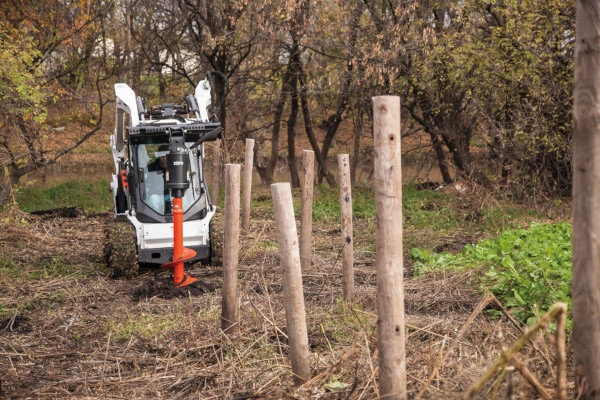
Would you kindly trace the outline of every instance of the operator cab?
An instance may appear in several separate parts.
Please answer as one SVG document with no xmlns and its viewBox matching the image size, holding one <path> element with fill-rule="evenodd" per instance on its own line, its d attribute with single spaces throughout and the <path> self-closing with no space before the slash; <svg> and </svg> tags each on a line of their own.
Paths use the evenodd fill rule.
<svg viewBox="0 0 600 400">
<path fill-rule="evenodd" d="M 150 137 L 138 144 L 131 144 L 130 149 L 132 164 L 136 166 L 131 184 L 133 191 L 137 195 L 134 205 L 138 219 L 143 222 L 171 222 L 172 216 L 172 200 L 171 193 L 166 184 L 168 176 L 167 169 L 167 155 L 169 151 L 169 145 L 163 141 Z M 187 178 L 190 183 L 189 188 L 184 192 L 183 201 L 184 219 L 189 219 L 192 215 L 201 214 L 208 207 L 206 184 L 202 166 L 203 148 L 195 148 L 187 153 L 189 169 Z M 184 145 L 188 148 L 193 145 L 194 141 L 186 141 Z"/>
</svg>

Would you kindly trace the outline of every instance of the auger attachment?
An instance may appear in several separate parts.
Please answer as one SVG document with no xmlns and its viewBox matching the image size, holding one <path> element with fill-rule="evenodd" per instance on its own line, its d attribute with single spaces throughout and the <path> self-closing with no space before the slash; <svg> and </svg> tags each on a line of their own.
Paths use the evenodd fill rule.
<svg viewBox="0 0 600 400">
<path fill-rule="evenodd" d="M 186 149 L 183 134 L 180 136 L 171 136 L 170 151 L 167 155 L 166 178 L 166 188 L 170 189 L 173 200 L 172 210 L 173 218 L 174 242 L 174 252 L 173 261 L 161 265 L 162 268 L 171 269 L 174 271 L 174 282 L 177 288 L 186 286 L 198 280 L 184 272 L 184 262 L 196 256 L 196 251 L 183 247 L 183 210 L 182 199 L 186 190 L 189 186 L 189 159 L 186 153 Z"/>
</svg>

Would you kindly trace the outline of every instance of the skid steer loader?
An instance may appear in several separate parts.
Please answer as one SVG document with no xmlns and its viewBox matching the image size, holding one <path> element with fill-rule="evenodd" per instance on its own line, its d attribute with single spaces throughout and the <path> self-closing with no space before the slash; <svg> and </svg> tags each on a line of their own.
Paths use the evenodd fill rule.
<svg viewBox="0 0 600 400">
<path fill-rule="evenodd" d="M 115 83 L 116 107 L 116 128 L 110 140 L 115 168 L 111 184 L 114 201 L 114 219 L 108 223 L 106 233 L 105 258 L 115 277 L 131 277 L 137 275 L 139 264 L 155 264 L 174 271 L 174 282 L 177 287 L 185 286 L 197 280 L 183 272 L 184 261 L 210 260 L 212 254 L 210 221 L 215 212 L 215 206 L 211 204 L 203 167 L 204 151 L 204 142 L 213 141 L 221 136 L 222 129 L 214 114 L 209 115 L 211 100 L 211 77 L 209 73 L 206 78 L 198 84 L 194 93 L 187 96 L 183 105 L 169 103 L 147 108 L 145 99 L 135 95 L 134 91 L 125 83 Z"/>
</svg>

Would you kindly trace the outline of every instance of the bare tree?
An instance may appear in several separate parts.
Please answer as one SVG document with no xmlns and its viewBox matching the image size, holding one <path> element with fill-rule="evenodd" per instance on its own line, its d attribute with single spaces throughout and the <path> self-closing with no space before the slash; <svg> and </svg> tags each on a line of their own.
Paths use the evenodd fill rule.
<svg viewBox="0 0 600 400">
<path fill-rule="evenodd" d="M 22 176 L 40 168 L 54 164 L 63 156 L 86 141 L 100 129 L 103 115 L 102 83 L 106 78 L 103 61 L 94 65 L 93 52 L 100 31 L 99 27 L 105 11 L 86 2 L 64 2 L 57 0 L 45 0 L 40 2 L 30 3 L 11 1 L 3 3 L 0 7 L 0 43 L 9 50 L 1 56 L 9 58 L 0 62 L 0 69 L 4 78 L 1 82 L 3 95 L 0 99 L 0 162 L 4 170 L 0 183 L 0 202 L 4 201 Z M 61 91 L 67 90 L 72 97 L 87 89 L 81 83 L 90 79 L 97 102 L 92 109 L 94 124 L 71 143 L 56 151 L 48 151 L 47 146 L 50 132 L 45 124 L 46 106 Z M 99 70 L 94 66 L 103 66 Z"/>
</svg>

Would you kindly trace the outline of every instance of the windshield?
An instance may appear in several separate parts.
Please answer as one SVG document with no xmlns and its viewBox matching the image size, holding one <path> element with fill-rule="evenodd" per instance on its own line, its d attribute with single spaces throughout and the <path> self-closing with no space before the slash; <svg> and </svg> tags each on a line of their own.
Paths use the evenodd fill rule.
<svg viewBox="0 0 600 400">
<path fill-rule="evenodd" d="M 148 206 L 158 213 L 162 215 L 172 214 L 172 198 L 170 192 L 165 186 L 166 156 L 169 153 L 167 144 L 141 144 L 137 146 L 138 172 L 144 176 L 140 178 L 140 188 L 141 200 Z M 184 212 L 188 210 L 193 203 L 199 198 L 200 194 L 198 176 L 198 165 L 193 156 L 194 152 L 190 151 L 188 155 L 190 158 L 190 172 L 191 182 L 190 187 L 186 190 L 182 201 Z M 186 143 L 187 147 L 192 146 L 192 142 Z"/>
</svg>

